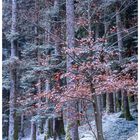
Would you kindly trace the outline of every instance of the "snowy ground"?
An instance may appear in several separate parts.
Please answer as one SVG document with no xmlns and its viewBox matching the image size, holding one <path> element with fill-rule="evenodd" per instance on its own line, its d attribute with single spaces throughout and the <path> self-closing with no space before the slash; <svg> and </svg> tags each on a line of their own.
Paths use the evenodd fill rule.
<svg viewBox="0 0 140 140">
<path fill-rule="evenodd" d="M 108 115 L 109 114 L 104 114 L 103 118 L 102 119 L 103 127 L 103 131 L 105 140 L 138 140 L 137 131 L 138 133 L 137 113 L 134 108 L 133 110 L 132 108 L 131 113 L 132 115 L 133 113 L 134 120 L 132 121 L 126 121 L 125 119 L 121 118 L 119 118 L 120 114 L 121 113 L 116 113 Z M 79 132 L 80 140 L 95 140 L 95 139 L 88 125 L 87 124 L 79 127 Z M 90 123 L 94 132 L 95 132 L 95 123 L 94 121 L 90 122 Z M 44 140 L 44 136 L 43 135 L 39 137 L 38 138 L 37 140 Z M 30 138 L 24 138 L 21 140 L 30 140 Z"/>
<path fill-rule="evenodd" d="M 121 118 L 119 118 L 120 114 L 121 113 L 118 113 L 109 115 L 105 114 L 103 117 L 103 128 L 104 136 L 105 140 L 126 140 L 132 136 L 134 137 L 132 138 L 134 139 L 128 139 L 131 140 L 137 140 L 137 136 L 133 136 L 134 135 L 137 133 L 137 126 L 138 124 L 136 119 L 133 121 L 126 121 L 125 119 Z M 95 139 L 92 132 L 89 130 L 89 126 L 88 125 L 84 125 L 86 126 L 83 126 L 79 128 L 80 136 L 80 140 L 95 140 Z M 95 121 L 91 122 L 91 126 L 92 126 L 94 133 L 95 131 L 95 122 L 93 122 Z"/>
<path fill-rule="evenodd" d="M 138 140 L 138 133 L 136 133 L 136 134 L 129 138 L 128 140 Z"/>
</svg>

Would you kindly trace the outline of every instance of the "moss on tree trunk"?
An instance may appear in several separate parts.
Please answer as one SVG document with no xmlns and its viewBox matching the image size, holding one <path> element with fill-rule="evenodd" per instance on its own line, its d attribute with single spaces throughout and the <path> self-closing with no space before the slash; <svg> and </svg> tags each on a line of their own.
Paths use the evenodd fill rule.
<svg viewBox="0 0 140 140">
<path fill-rule="evenodd" d="M 116 102 L 117 112 L 121 111 L 121 98 L 122 98 L 121 94 L 121 90 L 119 90 L 116 94 Z"/>
<path fill-rule="evenodd" d="M 133 118 L 130 113 L 129 103 L 128 100 L 127 91 L 123 90 L 122 91 L 122 115 L 121 113 L 120 117 L 124 117 L 125 119 L 130 121 L 134 119 Z"/>
<path fill-rule="evenodd" d="M 15 131 L 14 129 L 15 133 L 14 136 L 14 140 L 18 140 L 18 130 L 19 132 L 18 128 L 19 124 L 18 123 L 18 119 L 16 118 L 18 118 L 15 114 L 15 129 L 14 127 Z"/>
</svg>

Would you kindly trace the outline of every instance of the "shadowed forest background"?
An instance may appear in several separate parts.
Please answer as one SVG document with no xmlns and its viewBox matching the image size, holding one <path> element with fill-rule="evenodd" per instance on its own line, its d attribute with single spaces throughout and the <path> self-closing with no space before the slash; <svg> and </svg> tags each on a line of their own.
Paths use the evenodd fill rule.
<svg viewBox="0 0 140 140">
<path fill-rule="evenodd" d="M 2 37 L 2 64 L 3 68 L 2 77 L 2 109 L 3 107 L 2 116 L 3 140 L 94 140 L 137 140 L 137 126 L 138 110 L 137 106 L 138 102 L 137 81 L 138 43 L 138 26 L 137 22 L 138 18 L 138 0 L 3 0 L 2 11 L 3 18 Z"/>
</svg>

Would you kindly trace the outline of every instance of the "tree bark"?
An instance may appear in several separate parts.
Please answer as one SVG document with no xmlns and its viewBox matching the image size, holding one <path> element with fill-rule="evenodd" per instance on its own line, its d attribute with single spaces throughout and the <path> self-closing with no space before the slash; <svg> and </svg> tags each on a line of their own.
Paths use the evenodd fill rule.
<svg viewBox="0 0 140 140">
<path fill-rule="evenodd" d="M 122 117 L 125 117 L 127 121 L 128 120 L 133 120 L 133 119 L 130 113 L 129 104 L 128 100 L 127 91 L 125 90 L 123 90 L 122 95 L 122 113 L 123 111 Z"/>
<path fill-rule="evenodd" d="M 63 117 L 58 117 L 54 118 L 54 128 L 53 132 L 54 140 L 56 140 L 58 137 L 59 139 L 60 140 L 62 139 L 62 135 L 63 137 L 65 133 L 64 128 Z"/>
<path fill-rule="evenodd" d="M 102 95 L 103 105 L 103 109 L 107 108 L 106 107 L 106 93 L 105 93 L 103 94 Z"/>
<path fill-rule="evenodd" d="M 93 80 L 92 76 L 88 77 L 87 78 L 89 79 L 90 83 L 90 88 L 92 96 L 93 104 L 94 113 L 96 126 L 97 134 L 97 140 L 103 140 L 103 135 L 102 126 L 102 122 L 101 107 L 101 96 L 100 98 L 99 96 L 97 100 L 97 95 L 96 96 L 94 86 L 92 82 Z M 91 30 L 92 32 L 91 27 L 91 17 L 90 13 L 91 5 L 90 6 L 91 2 L 89 0 L 88 3 L 88 25 L 89 39 L 91 36 Z M 92 57 L 93 54 L 91 50 L 90 52 L 90 56 Z M 91 59 L 91 63 L 93 60 Z M 91 45 L 90 47 L 92 47 Z"/>
<path fill-rule="evenodd" d="M 122 54 L 123 44 L 122 35 L 122 31 L 121 33 L 122 29 L 122 26 L 121 19 L 119 11 L 120 4 L 119 1 L 117 1 L 116 6 L 116 20 L 117 32 L 117 36 L 119 51 L 119 61 L 121 65 L 123 59 Z M 129 107 L 128 97 L 126 92 L 122 92 L 124 90 L 121 90 L 122 95 L 122 110 L 123 112 L 122 117 L 123 115 L 126 119 L 130 118 L 130 119 L 132 118 L 130 114 Z"/>
<path fill-rule="evenodd" d="M 117 112 L 117 105 L 116 103 L 117 99 L 116 101 L 117 97 L 115 92 L 114 91 L 113 96 L 114 108 L 114 112 Z"/>
<path fill-rule="evenodd" d="M 116 94 L 116 102 L 117 112 L 121 111 L 121 101 L 122 95 L 121 94 L 121 90 L 119 90 Z"/>
<path fill-rule="evenodd" d="M 20 132 L 19 139 L 21 140 L 22 137 L 24 137 L 24 113 L 22 113 L 21 116 L 21 123 Z"/>
<path fill-rule="evenodd" d="M 74 48 L 75 43 L 74 26 L 74 0 L 66 0 L 66 28 L 67 44 L 68 48 Z M 78 101 L 69 101 L 68 105 L 67 103 L 68 109 L 68 125 L 70 128 L 69 127 L 70 134 L 70 138 L 73 140 L 79 140 L 78 129 L 78 123 L 76 119 L 72 119 L 73 117 L 77 117 L 74 115 L 77 113 L 76 102 Z M 68 54 L 67 56 L 67 71 L 68 73 L 72 66 L 72 60 L 70 56 Z M 76 83 L 72 83 L 72 80 L 67 78 L 67 85 L 68 87 Z M 71 110 L 72 108 L 72 112 Z"/>
<path fill-rule="evenodd" d="M 109 26 L 107 21 L 106 20 L 107 13 L 105 12 L 107 12 L 107 8 L 105 6 L 104 17 L 104 37 L 106 38 L 108 34 L 108 28 Z M 105 93 L 103 96 L 104 107 L 106 108 L 106 112 L 108 110 L 109 106 L 109 105 L 108 101 L 109 97 L 108 93 Z M 103 44 L 106 46 L 104 47 L 107 47 L 107 43 Z M 108 0 L 104 0 L 105 4 L 107 1 Z"/>
<path fill-rule="evenodd" d="M 97 101 L 100 112 L 101 114 L 103 110 L 103 100 L 101 95 L 98 95 L 97 97 Z"/>
<path fill-rule="evenodd" d="M 53 137 L 53 118 L 49 118 L 48 121 L 47 136 L 49 137 Z"/>
<path fill-rule="evenodd" d="M 96 41 L 99 37 L 99 23 L 96 23 L 95 29 L 96 27 L 95 34 L 95 39 Z"/>
<path fill-rule="evenodd" d="M 54 3 L 54 10 L 56 17 L 56 21 L 57 19 L 58 23 L 55 23 L 54 28 L 54 34 L 57 36 L 54 38 L 55 46 L 55 55 L 59 58 L 59 62 L 57 63 L 61 62 L 61 57 L 62 53 L 61 52 L 62 48 L 60 46 L 61 30 L 61 23 L 59 22 L 60 18 L 60 9 L 59 11 L 60 7 L 60 0 L 55 0 Z"/>
<path fill-rule="evenodd" d="M 15 111 L 16 106 L 16 102 L 17 88 L 17 68 L 13 65 L 15 64 L 11 63 L 10 72 L 10 80 L 11 84 L 10 87 L 10 106 L 9 104 L 10 108 L 9 121 L 9 140 L 17 140 L 18 138 L 18 131 L 16 127 L 17 127 L 16 122 L 16 109 Z M 17 12 L 16 14 L 17 7 L 16 0 L 12 0 L 12 20 L 11 33 L 12 35 L 16 33 L 16 24 Z M 16 55 L 16 51 L 15 40 L 12 39 L 11 42 L 11 61 Z"/>
<path fill-rule="evenodd" d="M 92 95 L 94 96 L 92 97 L 94 101 L 93 105 L 94 109 L 95 120 L 96 124 L 97 132 L 97 140 L 103 140 L 103 136 L 102 125 L 102 119 L 100 110 L 97 104 L 97 96 L 96 95 Z"/>
<path fill-rule="evenodd" d="M 54 41 L 55 45 L 55 57 L 57 58 L 56 65 L 61 63 L 62 61 L 62 47 L 60 47 L 61 29 L 61 23 L 59 22 L 60 18 L 60 1 L 62 0 L 55 0 L 54 3 L 55 19 L 57 22 L 58 20 L 58 23 L 54 23 L 54 33 L 56 36 Z M 63 116 L 63 111 L 61 111 L 61 116 L 56 113 L 56 116 L 53 121 L 54 121 L 54 127 L 53 132 L 54 140 L 56 140 L 58 137 L 60 140 L 62 139 L 62 135 L 66 134 L 65 133 L 64 129 Z M 62 80 L 60 79 L 59 78 L 56 82 L 56 87 L 61 87 L 61 84 Z M 57 71 L 60 73 L 62 72 L 58 69 Z M 61 90 L 57 91 L 60 93 L 58 94 L 61 94 Z"/>
<path fill-rule="evenodd" d="M 31 123 L 31 140 L 36 140 L 36 125 L 35 121 L 32 120 Z"/>
<path fill-rule="evenodd" d="M 108 93 L 106 96 L 106 112 L 109 113 L 114 113 L 114 106 L 113 97 L 113 93 Z"/>
<path fill-rule="evenodd" d="M 132 103 L 136 102 L 135 101 L 135 96 L 132 92 L 129 97 L 129 101 Z"/>
<path fill-rule="evenodd" d="M 57 117 L 55 118 L 51 117 L 47 119 L 46 122 L 45 128 L 46 130 L 46 137 L 48 138 L 53 137 L 54 140 L 56 140 L 58 138 L 61 140 L 62 137 L 65 133 L 64 128 L 63 117 Z"/>
<path fill-rule="evenodd" d="M 122 50 L 123 46 L 122 33 L 121 34 L 122 28 L 121 19 L 119 11 L 119 1 L 116 5 L 116 20 L 117 32 L 117 36 L 119 51 L 119 58 L 120 64 L 122 61 Z"/>
<path fill-rule="evenodd" d="M 43 133 L 43 123 L 42 125 L 43 121 L 41 117 L 41 107 L 42 106 L 38 107 L 38 111 L 37 112 L 38 116 L 40 116 L 38 120 L 36 121 L 38 122 L 37 129 L 37 135 L 39 135 Z M 39 77 L 38 84 L 39 82 L 38 89 L 38 93 L 40 96 L 41 92 L 41 80 Z M 41 106 L 41 99 L 38 100 L 40 101 L 38 101 Z"/>
<path fill-rule="evenodd" d="M 95 120 L 97 132 L 97 140 L 103 140 L 103 136 L 102 125 L 102 118 L 99 106 L 97 99 L 97 95 L 95 94 L 95 90 L 93 85 L 91 82 L 90 86 L 92 95 L 93 105 L 94 110 Z"/>
</svg>

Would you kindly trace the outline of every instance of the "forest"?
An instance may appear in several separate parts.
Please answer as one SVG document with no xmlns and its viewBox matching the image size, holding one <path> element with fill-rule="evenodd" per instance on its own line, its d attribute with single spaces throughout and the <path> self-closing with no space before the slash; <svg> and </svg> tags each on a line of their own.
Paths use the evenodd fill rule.
<svg viewBox="0 0 140 140">
<path fill-rule="evenodd" d="M 2 0 L 2 140 L 138 140 L 138 78 L 137 74 L 138 68 L 138 0 Z"/>
</svg>

